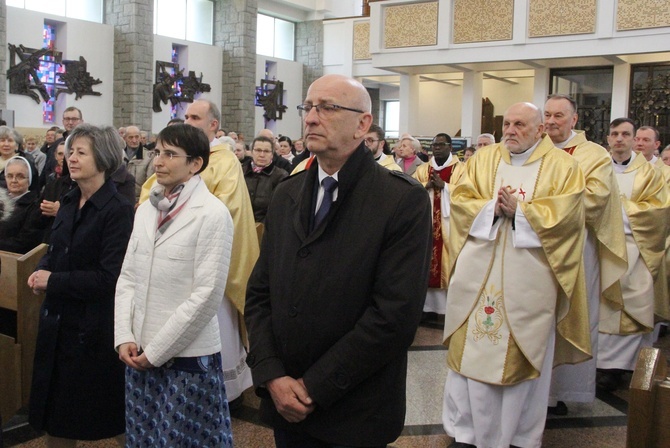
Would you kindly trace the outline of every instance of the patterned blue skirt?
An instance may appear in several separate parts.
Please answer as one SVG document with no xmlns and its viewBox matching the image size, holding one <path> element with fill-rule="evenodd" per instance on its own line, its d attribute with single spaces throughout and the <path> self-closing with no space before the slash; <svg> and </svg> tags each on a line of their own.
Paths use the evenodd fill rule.
<svg viewBox="0 0 670 448">
<path fill-rule="evenodd" d="M 233 447 L 232 428 L 222 371 L 220 353 L 213 355 L 189 358 L 176 358 L 162 366 L 142 372 L 126 367 L 126 447 Z"/>
</svg>

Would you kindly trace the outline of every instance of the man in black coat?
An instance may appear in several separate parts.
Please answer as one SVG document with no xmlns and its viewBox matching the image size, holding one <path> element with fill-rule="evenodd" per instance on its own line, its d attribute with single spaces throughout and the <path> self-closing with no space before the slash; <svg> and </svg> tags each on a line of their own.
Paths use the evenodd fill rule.
<svg viewBox="0 0 670 448">
<path fill-rule="evenodd" d="M 277 186 L 265 220 L 266 230 L 259 259 L 249 280 L 245 313 L 250 342 L 248 361 L 261 403 L 262 417 L 275 428 L 276 447 L 386 446 L 401 434 L 405 416 L 407 353 L 420 320 L 427 287 L 431 240 L 431 216 L 428 195 L 422 186 L 402 173 L 394 173 L 378 165 L 362 142 L 372 122 L 370 97 L 362 84 L 342 75 L 326 75 L 313 83 L 301 108 L 307 145 L 318 160 L 307 170 L 288 178 Z"/>
</svg>

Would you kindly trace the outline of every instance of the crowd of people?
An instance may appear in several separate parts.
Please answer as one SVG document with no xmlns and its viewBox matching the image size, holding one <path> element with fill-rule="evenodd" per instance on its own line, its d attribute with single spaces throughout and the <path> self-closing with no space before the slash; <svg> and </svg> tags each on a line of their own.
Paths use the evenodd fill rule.
<svg viewBox="0 0 670 448">
<path fill-rule="evenodd" d="M 124 446 L 234 446 L 230 412 L 240 405 L 243 391 L 253 386 L 261 400 L 261 419 L 273 427 L 276 447 L 383 447 L 401 435 L 405 417 L 407 352 L 424 312 L 444 314 L 444 342 L 448 349 L 442 419 L 454 447 L 540 447 L 547 413 L 567 414 L 569 402 L 593 402 L 597 386 L 610 391 L 623 387 L 622 375 L 633 369 L 640 349 L 653 343 L 656 321 L 670 319 L 668 292 L 668 226 L 658 226 L 670 219 L 670 145 L 661 151 L 658 130 L 620 117 L 611 122 L 606 150 L 575 129 L 579 108 L 570 96 L 552 94 L 543 106 L 517 102 L 504 112 L 501 142 L 489 133 L 478 136 L 461 161 L 452 151 L 451 135 L 435 134 L 428 155 L 417 138 L 403 133 L 391 149 L 383 129 L 374 123 L 369 94 L 360 83 L 342 75 L 327 75 L 313 82 L 300 109 L 304 135 L 296 140 L 263 129 L 247 146 L 242 135 L 223 131 L 218 105 L 201 98 L 188 105 L 184 120 L 174 119 L 153 139 L 134 125 L 118 129 L 84 123 L 82 112 L 73 106 L 63 112 L 64 131 L 48 129 L 43 143 L 0 125 L 0 250 L 25 253 L 43 241 L 50 247 L 27 283 L 36 294 L 45 294 L 40 315 L 29 415 L 31 425 L 46 432 L 49 447 L 73 447 L 77 441 L 115 437 Z"/>
</svg>

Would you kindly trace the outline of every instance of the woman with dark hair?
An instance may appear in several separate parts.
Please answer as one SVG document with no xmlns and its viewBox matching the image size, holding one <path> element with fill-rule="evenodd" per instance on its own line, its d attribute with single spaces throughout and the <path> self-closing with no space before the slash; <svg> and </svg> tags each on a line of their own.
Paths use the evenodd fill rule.
<svg viewBox="0 0 670 448">
<path fill-rule="evenodd" d="M 151 191 L 149 200 L 140 205 L 136 213 L 135 224 L 116 289 L 115 324 L 115 347 L 126 366 L 126 437 L 128 446 L 154 446 L 164 439 L 169 446 L 201 446 L 232 447 L 232 431 L 221 361 L 221 341 L 217 311 L 223 300 L 231 253 L 233 233 L 232 219 L 226 206 L 210 192 L 199 174 L 208 165 L 210 150 L 209 141 L 202 130 L 193 126 L 177 124 L 163 129 L 157 139 L 153 160 L 157 182 Z"/>
<path fill-rule="evenodd" d="M 287 136 L 282 136 L 278 138 L 278 147 L 277 151 L 278 155 L 282 157 L 291 163 L 295 157 L 294 152 L 293 145 L 291 139 Z"/>
<path fill-rule="evenodd" d="M 117 192 L 111 176 L 122 163 L 124 145 L 115 128 L 81 124 L 72 131 L 66 142 L 66 153 L 71 179 L 78 185 L 63 197 L 53 225 L 49 250 L 27 282 L 36 293 L 47 292 L 41 309 L 30 398 L 29 420 L 32 426 L 47 433 L 47 447 L 74 447 L 77 440 L 97 440 L 116 436 L 122 443 L 124 430 L 124 367 L 113 347 L 114 291 L 132 226 L 133 206 Z"/>
</svg>

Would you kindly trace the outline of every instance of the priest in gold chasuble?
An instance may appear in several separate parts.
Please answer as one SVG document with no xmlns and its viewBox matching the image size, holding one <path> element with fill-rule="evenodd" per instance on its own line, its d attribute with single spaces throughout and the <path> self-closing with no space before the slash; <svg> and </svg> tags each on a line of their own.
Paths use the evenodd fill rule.
<svg viewBox="0 0 670 448">
<path fill-rule="evenodd" d="M 428 290 L 423 311 L 445 315 L 446 306 L 446 293 L 448 284 L 449 264 L 447 245 L 449 231 L 450 193 L 464 173 L 465 164 L 459 161 L 458 157 L 452 154 L 451 137 L 445 133 L 439 133 L 434 138 L 431 145 L 433 155 L 429 162 L 418 167 L 412 176 L 424 185 L 428 192 L 431 200 L 433 224 L 432 229 L 433 241 Z"/>
<path fill-rule="evenodd" d="M 459 442 L 482 446 L 540 446 L 545 422 L 552 366 L 557 364 L 583 362 L 591 357 L 587 304 L 582 257 L 585 222 L 584 197 L 584 176 L 573 158 L 553 145 L 551 139 L 543 134 L 542 114 L 535 105 L 518 102 L 504 113 L 503 142 L 479 150 L 467 163 L 464 178 L 452 192 L 449 245 L 452 267 L 448 292 L 444 336 L 449 349 L 443 413 L 443 422 L 447 433 Z"/>
<path fill-rule="evenodd" d="M 621 379 L 622 371 L 634 369 L 639 350 L 643 347 L 652 345 L 652 333 L 655 315 L 663 319 L 670 318 L 666 277 L 665 256 L 670 206 L 668 195 L 668 188 L 662 173 L 644 158 L 644 154 L 633 151 L 634 122 L 627 118 L 619 118 L 611 122 L 608 140 L 611 150 L 613 166 L 620 190 L 629 269 L 619 282 L 623 299 L 623 307 L 617 307 L 603 301 L 600 310 L 598 357 L 597 365 L 599 370 L 598 385 L 604 389 L 613 390 L 626 386 Z"/>
<path fill-rule="evenodd" d="M 621 291 L 618 282 L 627 270 L 627 255 L 618 186 L 613 169 L 610 155 L 603 147 L 587 140 L 583 132 L 573 130 L 578 119 L 577 104 L 571 97 L 559 94 L 550 95 L 544 106 L 545 131 L 556 147 L 562 149 L 576 160 L 585 177 L 585 191 L 584 195 L 586 223 L 586 231 L 584 251 L 584 266 L 588 300 L 590 333 L 592 352 L 596 352 L 598 344 L 599 309 L 601 297 L 615 307 L 622 307 Z M 569 409 L 565 402 L 591 402 L 595 400 L 596 382 L 596 360 L 594 358 L 586 362 L 577 364 L 566 364 L 556 367 L 553 372 L 549 400 L 549 414 L 566 415 Z"/>
</svg>

